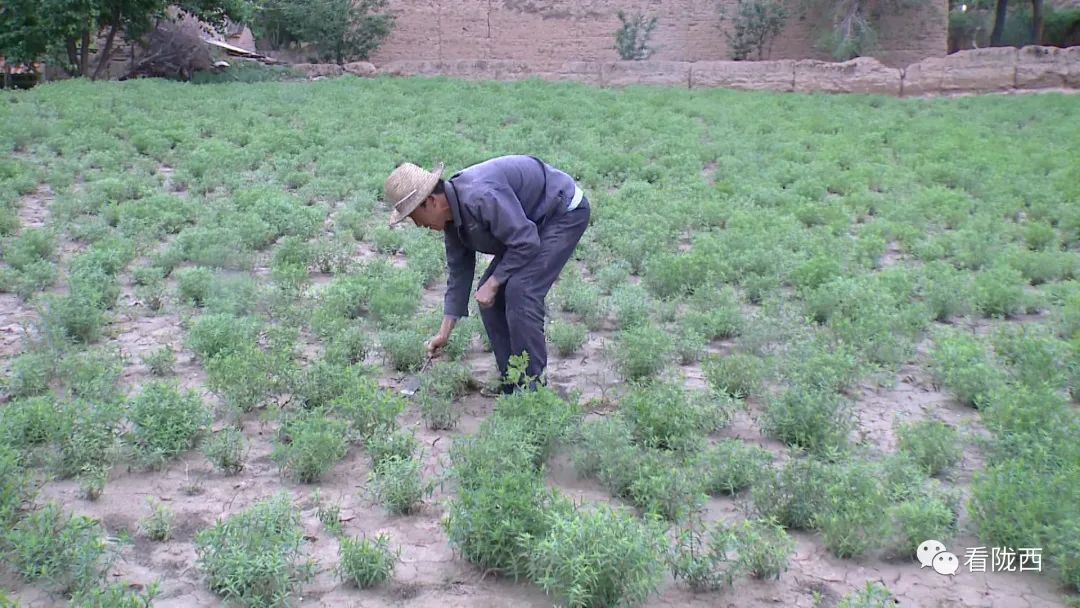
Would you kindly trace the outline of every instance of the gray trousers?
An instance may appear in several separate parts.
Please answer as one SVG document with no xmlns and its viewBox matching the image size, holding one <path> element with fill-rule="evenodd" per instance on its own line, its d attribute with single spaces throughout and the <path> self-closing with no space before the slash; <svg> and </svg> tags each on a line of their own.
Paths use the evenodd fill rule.
<svg viewBox="0 0 1080 608">
<path fill-rule="evenodd" d="M 546 295 L 568 261 L 587 226 L 591 214 L 587 198 L 583 198 L 579 206 L 571 211 L 562 210 L 546 220 L 539 228 L 541 250 L 532 263 L 510 277 L 506 284 L 500 286 L 492 307 L 479 309 L 502 379 L 506 376 L 509 359 L 512 355 L 528 354 L 527 375 L 541 379 L 548 363 L 544 329 Z M 480 280 L 481 285 L 491 276 L 500 260 L 497 256 L 488 267 Z M 511 392 L 515 387 L 504 384 L 503 392 Z"/>
</svg>

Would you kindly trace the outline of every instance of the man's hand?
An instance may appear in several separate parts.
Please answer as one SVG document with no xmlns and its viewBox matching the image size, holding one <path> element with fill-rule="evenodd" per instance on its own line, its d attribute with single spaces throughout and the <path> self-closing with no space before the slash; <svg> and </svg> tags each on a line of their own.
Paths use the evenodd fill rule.
<svg viewBox="0 0 1080 608">
<path fill-rule="evenodd" d="M 500 285 L 494 277 L 490 277 L 476 290 L 475 298 L 478 304 L 482 308 L 488 308 L 493 305 Z"/>
<path fill-rule="evenodd" d="M 441 332 L 427 341 L 425 345 L 426 345 L 428 355 L 432 357 L 436 356 L 439 352 L 449 341 L 449 335 L 442 334 Z"/>
</svg>

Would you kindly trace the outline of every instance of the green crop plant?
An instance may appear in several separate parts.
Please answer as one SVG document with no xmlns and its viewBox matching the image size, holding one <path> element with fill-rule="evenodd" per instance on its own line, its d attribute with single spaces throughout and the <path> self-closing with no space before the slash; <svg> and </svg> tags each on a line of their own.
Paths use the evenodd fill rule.
<svg viewBox="0 0 1080 608">
<path fill-rule="evenodd" d="M 246 347 L 254 344 L 258 329 L 254 319 L 224 314 L 207 314 L 199 317 L 193 321 L 188 332 L 188 347 L 206 361 L 222 355 L 240 352 Z"/>
<path fill-rule="evenodd" d="M 302 483 L 312 483 L 320 481 L 348 452 L 347 423 L 327 416 L 322 410 L 312 410 L 292 417 L 283 423 L 278 442 L 274 448 L 272 456 L 289 478 Z"/>
<path fill-rule="evenodd" d="M 618 287 L 612 293 L 611 298 L 617 324 L 620 329 L 624 329 L 641 326 L 649 322 L 650 299 L 647 291 L 639 285 L 628 284 Z"/>
<path fill-rule="evenodd" d="M 972 293 L 971 276 L 944 262 L 933 261 L 926 264 L 923 270 L 920 291 L 932 317 L 938 321 L 945 322 L 952 318 L 969 314 L 972 309 Z"/>
<path fill-rule="evenodd" d="M 57 371 L 55 354 L 43 351 L 39 352 L 29 351 L 12 358 L 6 381 L 6 390 L 14 398 L 27 397 L 45 394 L 49 389 L 49 385 Z"/>
<path fill-rule="evenodd" d="M 646 514 L 658 516 L 670 521 L 679 521 L 703 507 L 706 497 L 703 488 L 703 481 L 697 473 L 684 465 L 672 453 L 651 449 L 640 450 L 636 463 L 622 463 L 628 465 L 623 475 L 626 475 L 625 490 L 615 494 L 626 499 Z"/>
<path fill-rule="evenodd" d="M 69 409 L 58 407 L 54 398 L 49 395 L 35 397 L 17 398 L 0 411 L 0 441 L 4 445 L 21 451 L 25 454 L 58 438 L 68 423 Z"/>
<path fill-rule="evenodd" d="M 722 525 L 706 526 L 695 520 L 691 519 L 686 527 L 679 530 L 674 546 L 669 549 L 667 562 L 675 580 L 684 580 L 693 591 L 698 592 L 718 591 L 731 586 L 737 571 L 733 557 L 729 555 L 733 544 L 729 528 Z"/>
<path fill-rule="evenodd" d="M 819 486 L 817 490 L 821 495 L 821 508 L 815 514 L 813 520 L 814 527 L 820 530 L 826 547 L 837 556 L 843 558 L 858 557 L 874 549 L 883 548 L 878 544 L 892 532 L 889 519 L 881 517 L 889 502 L 887 490 L 878 477 L 874 468 L 858 460 L 833 465 L 836 469 L 823 486 Z"/>
<path fill-rule="evenodd" d="M 57 449 L 53 457 L 52 467 L 60 477 L 67 478 L 95 474 L 105 474 L 117 458 L 118 437 L 121 426 L 123 413 L 120 407 L 115 404 L 74 401 L 59 405 L 60 417 L 63 423 L 57 434 Z"/>
<path fill-rule="evenodd" d="M 92 588 L 80 591 L 74 595 L 70 603 L 70 608 L 151 608 L 155 598 L 160 595 L 160 584 L 157 580 L 145 586 L 122 583 L 113 583 L 103 587 Z"/>
<path fill-rule="evenodd" d="M 369 377 L 358 377 L 353 380 L 342 394 L 331 402 L 330 410 L 348 422 L 352 430 L 364 439 L 370 438 L 374 433 L 397 427 L 397 416 L 405 410 L 406 402 L 402 397 L 394 392 L 380 388 L 376 379 Z"/>
<path fill-rule="evenodd" d="M 1051 331 L 1041 326 L 1005 325 L 998 329 L 991 337 L 991 343 L 996 354 L 1010 371 L 1012 376 L 1017 382 L 1031 386 L 1046 386 L 1057 389 L 1065 388 L 1067 380 L 1067 367 L 1066 362 L 1069 356 L 1069 347 L 1067 343 L 1056 338 Z"/>
<path fill-rule="evenodd" d="M 930 356 L 931 360 L 930 366 L 938 383 L 951 390 L 959 402 L 979 408 L 988 394 L 1002 383 L 1002 374 L 1000 369 L 996 366 L 987 349 L 977 338 L 954 332 L 942 332 L 935 340 Z"/>
<path fill-rule="evenodd" d="M 590 509 L 556 510 L 549 513 L 547 534 L 535 538 L 529 561 L 529 576 L 543 589 L 568 605 L 595 608 L 640 604 L 658 588 L 663 579 L 662 561 L 666 544 L 662 527 L 652 520 L 641 521 L 629 513 L 606 506 L 599 506 Z"/>
<path fill-rule="evenodd" d="M 28 514 L 5 533 L 4 540 L 8 548 L 7 555 L 13 570 L 27 582 L 42 581 L 62 594 L 66 595 L 98 583 L 105 571 L 108 552 L 103 530 L 97 521 L 84 516 L 67 513 L 57 503 L 49 502 L 41 508 Z"/>
<path fill-rule="evenodd" d="M 683 316 L 682 321 L 688 328 L 710 340 L 730 338 L 740 335 L 745 323 L 736 294 L 730 287 L 718 290 L 701 288 L 694 291 L 688 302 L 690 308 Z"/>
<path fill-rule="evenodd" d="M 582 324 L 567 320 L 555 319 L 549 325 L 547 331 L 547 337 L 555 347 L 556 351 L 560 357 L 569 357 L 580 351 L 588 339 L 588 328 Z"/>
<path fill-rule="evenodd" d="M 910 424 L 901 425 L 897 430 L 899 442 L 899 451 L 908 455 L 918 464 L 927 475 L 936 476 L 956 465 L 961 460 L 963 449 L 961 439 L 956 429 L 940 421 L 926 420 Z"/>
<path fill-rule="evenodd" d="M 704 478 L 704 490 L 711 495 L 734 495 L 752 486 L 757 479 L 762 476 L 772 460 L 771 453 L 759 447 L 751 445 L 737 439 L 722 439 L 717 443 L 703 451 L 698 458 L 695 468 Z"/>
<path fill-rule="evenodd" d="M 762 423 L 763 428 L 768 435 L 794 447 L 802 448 L 819 455 L 845 449 L 848 444 L 848 436 L 854 426 L 852 404 L 843 396 L 818 389 L 797 386 L 790 388 L 780 395 L 768 401 Z"/>
<path fill-rule="evenodd" d="M 613 354 L 619 373 L 627 380 L 641 380 L 657 376 L 669 363 L 674 351 L 674 344 L 668 333 L 654 326 L 645 325 L 620 331 L 617 335 Z"/>
<path fill-rule="evenodd" d="M 673 382 L 655 382 L 650 384 L 632 388 L 621 401 L 620 415 L 628 421 L 635 440 L 643 446 L 662 449 L 691 451 L 702 443 L 707 434 L 725 426 L 733 413 L 731 405 L 725 398 L 698 392 L 686 391 L 681 384 Z"/>
<path fill-rule="evenodd" d="M 408 460 L 413 458 L 417 453 L 420 445 L 414 431 L 401 428 L 395 429 L 385 428 L 372 433 L 364 442 L 364 446 L 371 460 L 373 469 L 388 458 L 396 458 L 400 460 Z"/>
<path fill-rule="evenodd" d="M 703 365 L 704 374 L 711 387 L 735 398 L 741 399 L 752 396 L 759 396 L 766 372 L 765 362 L 759 357 L 749 354 L 735 352 L 726 356 L 716 356 L 708 358 Z"/>
<path fill-rule="evenodd" d="M 752 486 L 752 496 L 755 514 L 761 517 L 774 519 L 786 528 L 807 530 L 814 529 L 817 517 L 825 507 L 825 499 L 822 489 L 830 480 L 833 473 L 828 465 L 811 457 L 791 459 L 780 469 L 767 469 L 765 474 L 758 478 Z"/>
<path fill-rule="evenodd" d="M 400 550 L 396 551 L 391 550 L 389 536 L 380 533 L 374 540 L 363 538 L 342 538 L 339 544 L 339 562 L 337 568 L 337 574 L 341 580 L 351 583 L 361 589 L 367 589 L 378 585 L 390 579 L 400 558 Z"/>
<path fill-rule="evenodd" d="M 248 455 L 249 447 L 242 431 L 233 427 L 227 427 L 215 433 L 204 441 L 202 445 L 202 451 L 205 457 L 218 469 L 228 475 L 234 475 L 243 470 Z"/>
<path fill-rule="evenodd" d="M 427 358 L 426 343 L 427 336 L 415 329 L 390 329 L 379 332 L 379 340 L 386 362 L 399 371 L 417 371 L 422 367 Z"/>
<path fill-rule="evenodd" d="M 935 539 L 947 544 L 955 536 L 957 527 L 957 513 L 949 497 L 939 491 L 911 497 L 903 502 L 890 506 L 888 510 L 895 538 L 893 552 L 906 557 L 916 557 L 917 547 L 927 539 Z"/>
<path fill-rule="evenodd" d="M 141 392 L 131 400 L 128 416 L 132 424 L 129 440 L 141 462 L 151 466 L 158 466 L 193 447 L 209 426 L 211 419 L 210 413 L 197 393 L 189 390 L 182 391 L 175 383 L 156 381 L 143 385 Z"/>
<path fill-rule="evenodd" d="M 407 515 L 415 513 L 421 508 L 424 498 L 431 494 L 434 486 L 432 482 L 424 482 L 422 473 L 423 463 L 420 457 L 415 455 L 403 459 L 395 454 L 384 458 L 376 464 L 369 478 L 369 485 L 374 495 L 383 505 L 389 513 L 397 515 Z"/>
<path fill-rule="evenodd" d="M 174 368 L 176 361 L 176 357 L 174 352 L 170 346 L 166 345 L 156 350 L 144 354 L 142 358 L 143 362 L 154 376 L 161 377 L 170 375 L 174 372 Z"/>
<path fill-rule="evenodd" d="M 248 412 L 264 404 L 282 388 L 290 372 L 290 367 L 272 354 L 250 344 L 238 345 L 225 344 L 223 351 L 206 361 L 205 366 L 207 373 L 207 387 L 221 398 L 222 402 L 228 407 L 238 412 Z"/>
<path fill-rule="evenodd" d="M 3 444 L 0 448 L 0 523 L 7 529 L 17 521 L 23 513 L 24 502 L 32 496 L 23 459 L 17 449 Z"/>
<path fill-rule="evenodd" d="M 783 572 L 787 570 L 790 559 L 796 548 L 796 544 L 780 525 L 770 520 L 752 519 L 743 521 L 732 528 L 731 532 L 732 542 L 738 554 L 737 565 L 739 570 L 759 579 L 778 579 Z"/>
<path fill-rule="evenodd" d="M 1008 318 L 1026 311 L 1029 299 L 1024 289 L 1027 282 L 1019 271 L 1004 265 L 998 265 L 976 275 L 974 280 L 973 295 L 975 309 L 985 317 L 1001 317 Z"/>
<path fill-rule="evenodd" d="M 123 367 L 123 363 L 119 352 L 100 349 L 68 352 L 60 362 L 58 372 L 59 376 L 64 379 L 69 396 L 95 401 L 114 401 L 123 397 L 118 383 Z"/>
<path fill-rule="evenodd" d="M 867 581 L 863 588 L 844 596 L 837 605 L 837 608 L 890 608 L 896 605 L 897 601 L 893 596 L 892 592 L 885 586 L 877 582 Z"/>
<path fill-rule="evenodd" d="M 298 514 L 287 494 L 281 493 L 260 501 L 244 510 L 197 533 L 195 540 L 198 568 L 205 575 L 209 589 L 229 601 L 251 607 L 269 607 L 284 605 L 314 573 L 314 563 L 303 559 L 301 551 L 304 537 Z"/>
<path fill-rule="evenodd" d="M 187 268 L 174 273 L 177 281 L 178 297 L 182 303 L 200 307 L 204 306 L 209 295 L 211 285 L 214 279 L 213 272 L 207 268 Z"/>
<path fill-rule="evenodd" d="M 174 512 L 166 506 L 159 502 L 148 498 L 147 503 L 151 513 L 139 521 L 139 529 L 146 537 L 152 540 L 162 542 L 169 540 L 172 535 L 175 516 Z"/>
<path fill-rule="evenodd" d="M 509 395 L 500 396 L 496 404 L 496 412 L 501 419 L 511 421 L 521 421 L 523 428 L 524 438 L 536 448 L 534 465 L 538 467 L 547 461 L 554 452 L 557 445 L 579 421 L 582 415 L 580 408 L 576 403 L 562 399 L 552 390 L 545 387 L 541 387 L 534 391 L 519 391 Z"/>
</svg>

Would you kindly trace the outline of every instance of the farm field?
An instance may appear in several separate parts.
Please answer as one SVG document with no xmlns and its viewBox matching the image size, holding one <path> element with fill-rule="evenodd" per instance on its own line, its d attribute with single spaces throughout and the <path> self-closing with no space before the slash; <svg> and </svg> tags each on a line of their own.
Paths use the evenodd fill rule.
<svg viewBox="0 0 1080 608">
<path fill-rule="evenodd" d="M 316 82 L 198 85 L 151 81 L 57 83 L 0 96 L 0 514 L 0 606 L 329 606 L 892 606 L 1075 607 L 1080 576 L 1080 97 L 1059 94 L 918 99 L 630 88 L 604 91 L 573 84 L 349 78 Z M 425 368 L 424 344 L 441 322 L 445 262 L 440 235 L 416 228 L 388 229 L 382 182 L 398 162 L 446 163 L 448 174 L 493 155 L 531 153 L 576 177 L 592 203 L 592 224 L 549 297 L 550 390 L 492 400 L 476 390 L 497 375 L 476 311 L 458 326 L 444 356 Z M 937 540 L 958 560 L 954 575 L 940 574 L 919 546 Z M 413 398 L 398 391 L 414 373 L 424 382 Z"/>
</svg>

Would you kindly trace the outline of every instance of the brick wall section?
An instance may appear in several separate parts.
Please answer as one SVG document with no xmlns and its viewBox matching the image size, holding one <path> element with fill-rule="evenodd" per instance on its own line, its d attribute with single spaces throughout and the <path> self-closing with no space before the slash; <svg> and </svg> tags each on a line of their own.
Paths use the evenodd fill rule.
<svg viewBox="0 0 1080 608">
<path fill-rule="evenodd" d="M 568 61 L 613 61 L 619 58 L 614 48 L 614 35 L 620 24 L 617 11 L 658 17 L 658 24 L 650 41 L 655 50 L 651 59 L 673 61 L 706 61 L 731 59 L 725 32 L 731 28 L 731 19 L 721 20 L 717 0 L 390 0 L 389 11 L 397 17 L 394 31 L 372 59 L 375 64 L 405 60 L 447 61 L 488 59 L 526 61 L 535 65 L 557 66 Z M 942 56 L 947 52 L 947 0 L 932 0 L 920 9 L 883 17 L 878 50 L 872 55 L 887 65 L 898 67 L 929 57 Z M 773 45 L 768 59 L 830 59 L 816 47 L 815 17 L 793 14 Z M 728 15 L 734 15 L 737 0 L 719 0 Z"/>
<path fill-rule="evenodd" d="M 506 60 L 398 61 L 378 65 L 377 74 L 407 76 L 445 76 L 470 80 L 519 80 L 530 78 L 580 82 L 600 86 L 657 85 L 693 88 L 716 87 L 749 90 L 877 94 L 895 96 L 910 96 L 1002 92 L 1040 89 L 1063 90 L 1080 89 L 1080 47 L 1061 48 L 1032 46 L 1019 49 L 1010 47 L 963 51 L 944 57 L 932 57 L 902 68 L 889 67 L 872 58 L 862 57 L 846 62 L 830 62 L 814 60 L 775 60 L 755 62 L 713 61 L 685 62 L 674 61 L 608 62 L 570 61 L 557 65 Z M 312 77 L 324 75 L 317 71 L 310 71 Z"/>
</svg>

